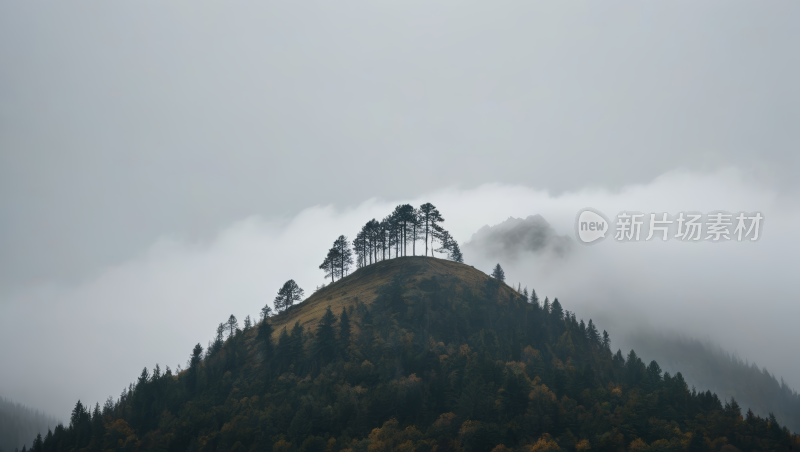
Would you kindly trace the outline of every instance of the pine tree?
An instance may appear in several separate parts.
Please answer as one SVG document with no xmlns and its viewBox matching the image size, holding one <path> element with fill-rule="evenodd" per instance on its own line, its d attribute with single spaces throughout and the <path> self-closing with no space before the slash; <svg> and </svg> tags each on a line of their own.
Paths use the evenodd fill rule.
<svg viewBox="0 0 800 452">
<path fill-rule="evenodd" d="M 282 312 L 292 306 L 296 302 L 302 300 L 304 293 L 303 289 L 299 287 L 294 280 L 290 279 L 279 290 L 274 302 L 277 311 Z"/>
<path fill-rule="evenodd" d="M 272 308 L 267 303 L 261 310 L 261 321 L 263 321 L 271 316 L 272 312 Z"/>
<path fill-rule="evenodd" d="M 272 340 L 273 329 L 268 319 L 264 318 L 259 325 L 256 339 L 263 344 L 264 360 L 267 364 L 272 360 L 274 351 Z"/>
<path fill-rule="evenodd" d="M 592 345 L 600 345 L 600 336 L 598 331 L 596 327 L 593 322 L 591 318 L 588 323 L 587 330 L 587 336 L 589 340 Z"/>
<path fill-rule="evenodd" d="M 534 305 L 538 308 L 539 306 L 539 299 L 537 295 L 535 290 L 532 288 L 530 292 L 530 303 Z"/>
<path fill-rule="evenodd" d="M 340 315 L 339 322 L 339 338 L 340 348 L 346 351 L 350 344 L 351 338 L 351 328 L 349 316 L 348 316 L 346 307 L 344 307 Z"/>
<path fill-rule="evenodd" d="M 328 306 L 323 316 L 320 320 L 317 328 L 313 352 L 316 359 L 323 365 L 335 357 L 336 353 L 336 340 L 334 326 L 336 319 L 329 306 Z"/>
<path fill-rule="evenodd" d="M 458 244 L 456 240 L 452 240 L 450 243 L 450 250 L 449 259 L 455 262 L 463 263 L 463 255 Z"/>
<path fill-rule="evenodd" d="M 605 349 L 610 351 L 610 339 L 609 335 L 605 329 L 603 332 L 602 347 Z"/>
<path fill-rule="evenodd" d="M 232 337 L 235 335 L 238 328 L 238 321 L 232 313 L 226 323 L 226 328 L 228 332 L 228 337 Z"/>
<path fill-rule="evenodd" d="M 420 206 L 419 211 L 422 225 L 425 235 L 425 256 L 428 256 L 428 247 L 429 239 L 432 229 L 432 225 L 435 223 L 444 221 L 437 209 L 430 203 L 426 203 Z"/>
<path fill-rule="evenodd" d="M 224 335 L 226 327 L 224 323 L 220 323 L 217 328 L 214 342 L 212 344 L 213 350 L 212 348 L 212 353 L 217 351 L 221 349 L 224 343 Z"/>
<path fill-rule="evenodd" d="M 338 268 L 335 263 L 339 260 L 337 249 L 331 248 L 322 263 L 319 267 L 321 269 L 325 272 L 325 278 L 330 277 L 332 283 L 335 282 L 335 278 L 338 273 Z M 276 304 L 276 311 L 278 308 Z"/>
<path fill-rule="evenodd" d="M 276 355 L 281 372 L 288 368 L 292 358 L 292 347 L 291 340 L 286 328 L 284 326 L 279 335 L 276 350 Z"/>
<path fill-rule="evenodd" d="M 499 263 L 498 263 L 494 269 L 491 275 L 494 278 L 502 282 L 506 281 L 505 280 L 505 275 L 503 270 Z"/>
<path fill-rule="evenodd" d="M 333 249 L 336 253 L 334 265 L 338 270 L 340 278 L 346 276 L 353 264 L 352 250 L 351 250 L 349 242 L 346 236 L 340 235 L 334 242 L 332 250 Z"/>
<path fill-rule="evenodd" d="M 563 313 L 563 309 L 560 303 L 556 297 L 553 302 L 550 310 L 552 318 L 557 322 L 562 322 L 564 319 Z"/>
<path fill-rule="evenodd" d="M 303 330 L 298 321 L 292 329 L 290 340 L 290 352 L 291 362 L 294 363 L 299 364 L 305 353 L 304 349 L 305 341 Z M 296 371 L 300 369 L 296 369 Z"/>
</svg>

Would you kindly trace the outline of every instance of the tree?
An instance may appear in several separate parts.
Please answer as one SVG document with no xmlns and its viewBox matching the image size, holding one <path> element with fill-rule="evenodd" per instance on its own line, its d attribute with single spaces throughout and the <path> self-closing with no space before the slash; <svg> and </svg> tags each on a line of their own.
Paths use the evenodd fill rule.
<svg viewBox="0 0 800 452">
<path fill-rule="evenodd" d="M 335 241 L 332 249 L 336 251 L 335 261 L 335 265 L 338 269 L 340 278 L 346 276 L 353 264 L 352 251 L 351 251 L 349 242 L 346 236 L 340 235 Z"/>
<path fill-rule="evenodd" d="M 610 350 L 610 339 L 609 335 L 605 329 L 603 332 L 602 347 L 608 350 Z"/>
<path fill-rule="evenodd" d="M 411 231 L 412 247 L 412 255 L 415 256 L 415 246 L 417 241 L 421 238 L 421 234 L 422 230 L 421 228 L 420 213 L 418 209 L 412 209 L 410 216 Z"/>
<path fill-rule="evenodd" d="M 442 246 L 435 251 L 442 253 L 447 253 L 447 257 L 448 259 L 456 262 L 463 263 L 463 256 L 456 240 L 452 237 L 448 231 L 441 229 L 438 235 L 442 244 Z"/>
<path fill-rule="evenodd" d="M 251 316 L 247 315 L 244 321 L 244 331 L 249 331 L 249 330 L 252 326 L 252 322 L 250 317 Z"/>
<path fill-rule="evenodd" d="M 220 323 L 217 328 L 216 333 L 215 339 L 212 345 L 212 352 L 215 352 L 222 348 L 224 341 L 224 333 L 226 328 L 225 323 Z"/>
<path fill-rule="evenodd" d="M 238 328 L 238 321 L 232 313 L 226 323 L 226 327 L 228 331 L 228 337 L 232 337 L 235 335 L 236 331 Z"/>
<path fill-rule="evenodd" d="M 296 302 L 302 300 L 304 293 L 303 288 L 302 290 L 292 278 L 284 284 L 278 292 L 278 294 L 275 299 L 275 307 L 278 312 L 282 312 L 292 306 Z"/>
<path fill-rule="evenodd" d="M 314 355 L 321 365 L 323 365 L 335 357 L 336 347 L 336 340 L 334 326 L 336 319 L 329 306 L 328 306 L 318 325 L 314 345 Z"/>
<path fill-rule="evenodd" d="M 340 316 L 339 323 L 339 336 L 340 346 L 342 350 L 347 350 L 350 344 L 351 328 L 349 317 L 347 313 L 346 307 L 344 307 Z"/>
<path fill-rule="evenodd" d="M 264 358 L 267 363 L 272 359 L 273 355 L 273 344 L 271 338 L 273 333 L 273 329 L 270 323 L 267 318 L 264 318 L 258 327 L 257 340 L 261 341 L 264 345 Z"/>
<path fill-rule="evenodd" d="M 333 248 L 331 248 L 319 268 L 325 272 L 325 277 L 331 277 L 331 282 L 335 282 L 335 277 L 338 273 L 338 267 L 335 265 L 338 259 L 337 250 Z M 277 304 L 276 307 L 277 310 Z"/>
<path fill-rule="evenodd" d="M 503 270 L 499 263 L 498 263 L 494 269 L 491 275 L 491 276 L 500 281 L 503 282 L 505 281 L 505 275 Z"/>
<path fill-rule="evenodd" d="M 419 207 L 419 212 L 423 229 L 425 233 L 425 256 L 428 256 L 428 241 L 436 225 L 444 221 L 444 219 L 434 205 L 430 203 L 426 203 Z"/>
<path fill-rule="evenodd" d="M 530 298 L 529 296 L 530 302 L 531 304 L 535 304 L 538 308 L 539 304 L 539 299 L 534 289 L 532 288 L 530 292 Z"/>
<path fill-rule="evenodd" d="M 592 345 L 600 345 L 600 337 L 599 333 L 593 322 L 591 318 L 588 323 L 587 330 L 587 336 L 590 341 Z"/>
<path fill-rule="evenodd" d="M 198 342 L 194 348 L 193 347 L 192 355 L 190 359 L 190 368 L 196 368 L 200 364 L 203 351 L 202 347 Z"/>
<path fill-rule="evenodd" d="M 272 308 L 268 305 L 270 304 L 266 304 L 261 310 L 261 321 L 263 321 L 270 317 L 272 313 Z"/>
<path fill-rule="evenodd" d="M 414 221 L 415 210 L 410 204 L 405 204 L 396 207 L 394 212 L 392 214 L 400 227 L 401 245 L 400 248 L 403 256 L 407 255 L 407 245 L 409 237 L 408 230 Z"/>
</svg>

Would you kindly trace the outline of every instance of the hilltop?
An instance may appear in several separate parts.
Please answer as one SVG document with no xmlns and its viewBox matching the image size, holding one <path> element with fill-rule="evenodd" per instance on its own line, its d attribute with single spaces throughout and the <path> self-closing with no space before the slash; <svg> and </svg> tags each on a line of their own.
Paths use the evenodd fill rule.
<svg viewBox="0 0 800 452">
<path fill-rule="evenodd" d="M 524 296 L 500 281 L 467 265 L 426 257 L 402 257 L 365 266 L 278 315 L 219 340 L 204 351 L 198 343 L 192 351 L 189 367 L 180 373 L 147 368 L 119 399 L 93 409 L 76 404 L 68 427 L 60 426 L 34 444 L 34 451 L 96 451 L 115 450 L 325 452 L 463 452 L 634 451 L 654 452 L 674 450 L 725 452 L 783 449 L 800 446 L 800 440 L 774 417 L 760 418 L 748 410 L 744 415 L 735 400 L 721 401 L 714 393 L 691 391 L 680 373 L 663 373 L 657 362 L 644 363 L 633 350 L 625 356 L 609 349 L 609 335 L 567 310 L 558 301 Z"/>
<path fill-rule="evenodd" d="M 382 261 L 358 269 L 351 274 L 316 291 L 299 305 L 295 305 L 269 320 L 274 329 L 273 337 L 277 338 L 281 329 L 290 328 L 298 321 L 302 328 L 312 332 L 316 331 L 317 324 L 324 314 L 328 306 L 337 314 L 345 307 L 353 307 L 360 303 L 370 306 L 378 296 L 381 288 L 392 282 L 393 278 L 399 278 L 406 296 L 419 296 L 422 292 L 430 291 L 432 282 L 452 288 L 457 293 L 462 293 L 466 290 L 477 291 L 489 281 L 491 277 L 469 265 L 438 258 L 417 256 L 407 256 Z M 518 295 L 514 290 L 504 284 L 501 289 L 506 296 Z"/>
</svg>

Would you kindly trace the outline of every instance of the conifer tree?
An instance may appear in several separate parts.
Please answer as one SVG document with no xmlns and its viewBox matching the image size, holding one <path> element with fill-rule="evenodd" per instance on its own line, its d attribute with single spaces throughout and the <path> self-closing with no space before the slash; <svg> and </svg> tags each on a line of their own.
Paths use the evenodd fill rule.
<svg viewBox="0 0 800 452">
<path fill-rule="evenodd" d="M 536 290 L 532 288 L 530 292 L 530 303 L 534 305 L 538 308 L 539 306 L 539 299 L 535 291 Z"/>
<path fill-rule="evenodd" d="M 491 275 L 494 278 L 502 282 L 506 281 L 505 280 L 505 275 L 503 270 L 499 263 L 498 263 L 494 269 Z"/>
<path fill-rule="evenodd" d="M 302 300 L 304 293 L 303 289 L 299 287 L 294 280 L 290 279 L 280 289 L 274 301 L 275 307 L 278 312 L 282 312 L 292 306 L 296 302 Z"/>
<path fill-rule="evenodd" d="M 425 256 L 428 256 L 428 244 L 432 234 L 438 224 L 444 221 L 444 219 L 434 205 L 430 203 L 424 203 L 419 209 L 422 227 L 424 229 L 425 237 Z"/>
<path fill-rule="evenodd" d="M 351 328 L 349 316 L 348 316 L 346 307 L 344 307 L 340 315 L 339 322 L 339 336 L 340 348 L 346 351 L 350 344 Z"/>
<path fill-rule="evenodd" d="M 233 337 L 236 333 L 237 328 L 238 330 L 238 321 L 232 313 L 226 323 L 226 328 L 228 333 L 228 337 Z"/>
<path fill-rule="evenodd" d="M 605 329 L 603 332 L 602 347 L 610 351 L 610 339 L 609 335 Z"/>
<path fill-rule="evenodd" d="M 261 321 L 263 321 L 271 316 L 272 312 L 272 308 L 267 303 L 261 310 Z"/>
<path fill-rule="evenodd" d="M 560 303 L 556 297 L 552 303 L 551 310 L 551 315 L 555 322 L 560 322 L 564 320 L 564 314 L 563 309 Z"/>
<path fill-rule="evenodd" d="M 257 338 L 263 345 L 264 354 L 264 358 L 265 362 L 269 363 L 273 356 L 273 344 L 271 339 L 273 332 L 272 326 L 267 318 L 264 318 L 260 323 L 258 327 Z"/>
<path fill-rule="evenodd" d="M 285 326 L 281 331 L 278 338 L 276 350 L 276 354 L 278 361 L 280 372 L 284 371 L 289 365 L 291 361 L 292 349 L 291 339 Z"/>
<path fill-rule="evenodd" d="M 600 345 L 600 336 L 596 327 L 593 322 L 591 318 L 588 323 L 587 330 L 587 336 L 589 340 L 592 345 L 596 346 Z"/>
<path fill-rule="evenodd" d="M 323 316 L 319 322 L 315 336 L 314 349 L 314 357 L 323 365 L 332 359 L 336 353 L 336 340 L 334 326 L 336 319 L 329 306 L 328 306 Z"/>
<path fill-rule="evenodd" d="M 336 253 L 334 265 L 338 270 L 340 278 L 341 278 L 347 275 L 353 263 L 352 252 L 350 245 L 346 236 L 340 235 L 334 242 L 332 250 L 333 249 Z"/>
<path fill-rule="evenodd" d="M 222 348 L 224 341 L 224 335 L 226 328 L 225 323 L 220 323 L 217 328 L 214 342 L 212 344 L 213 349 L 211 353 L 216 352 Z"/>
<path fill-rule="evenodd" d="M 292 329 L 290 340 L 290 356 L 291 362 L 299 365 L 302 358 L 303 358 L 305 351 L 305 339 L 303 330 L 298 321 L 297 321 Z"/>
<path fill-rule="evenodd" d="M 339 259 L 338 253 L 336 249 L 331 248 L 322 263 L 319 267 L 321 269 L 325 272 L 325 278 L 331 277 L 331 282 L 335 282 L 335 278 L 338 273 L 338 268 L 336 263 Z M 276 307 L 277 310 L 277 304 Z"/>
</svg>

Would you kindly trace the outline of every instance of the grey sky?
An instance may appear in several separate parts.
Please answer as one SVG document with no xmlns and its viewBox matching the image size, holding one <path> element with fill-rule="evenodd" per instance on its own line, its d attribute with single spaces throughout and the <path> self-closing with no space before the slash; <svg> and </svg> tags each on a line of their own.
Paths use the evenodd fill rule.
<svg viewBox="0 0 800 452">
<path fill-rule="evenodd" d="M 199 273 L 172 268 L 192 256 L 204 262 L 231 237 L 262 251 L 285 233 L 278 224 L 294 224 L 314 205 L 334 216 L 349 212 L 348 227 L 374 206 L 435 194 L 460 206 L 451 218 L 465 221 L 455 237 L 463 241 L 483 225 L 542 212 L 561 235 L 571 232 L 538 205 L 484 215 L 469 213 L 464 198 L 488 207 L 482 195 L 496 193 L 481 184 L 504 183 L 526 196 L 525 187 L 560 195 L 584 196 L 586 206 L 596 193 L 615 194 L 634 184 L 657 184 L 658 177 L 679 167 L 710 175 L 720 168 L 737 167 L 794 212 L 800 166 L 800 35 L 798 2 L 713 1 L 565 3 L 440 1 L 215 3 L 207 2 L 4 2 L 0 9 L 0 310 L 37 314 L 44 325 L 59 320 L 35 305 L 72 301 L 77 306 L 100 306 L 109 318 L 120 318 L 130 307 L 109 302 L 112 298 L 151 307 L 136 294 L 179 303 L 165 308 L 175 318 L 183 315 L 180 297 L 215 295 L 242 309 L 269 297 L 276 282 L 294 275 L 272 275 L 248 289 L 234 289 L 242 281 L 221 276 L 215 292 L 199 294 L 185 288 Z M 203 316 L 158 339 L 175 343 L 175 352 L 162 354 L 152 342 L 137 344 L 130 339 L 149 325 L 142 317 L 121 340 L 136 355 L 106 377 L 111 388 L 122 388 L 145 365 L 181 362 L 195 340 L 205 343 L 216 322 Z M 4 360 L 20 366 L 58 338 L 48 337 Z M 82 394 L 76 385 L 58 393 L 57 414 Z M 228 253 L 219 261 L 265 265 L 259 258 L 238 260 Z M 175 279 L 168 290 L 159 285 L 167 275 Z M 671 179 L 670 189 L 680 190 L 680 179 Z M 298 257 L 296 272 L 309 263 Z M 739 179 L 718 186 L 738 187 Z M 719 204 L 732 201 L 719 192 Z M 694 199 L 683 192 L 676 200 Z"/>
<path fill-rule="evenodd" d="M 285 2 L 224 4 L 155 1 L 130 3 L 54 2 L 1 2 L 0 7 L 0 204 L 4 216 L 0 242 L 0 283 L 4 286 L 54 279 L 74 281 L 134 255 L 163 235 L 207 238 L 234 220 L 253 214 L 280 218 L 317 203 L 354 204 L 371 197 L 403 198 L 453 184 L 464 187 L 499 181 L 555 191 L 643 182 L 676 167 L 712 169 L 722 165 L 751 166 L 779 185 L 794 187 L 798 160 L 800 55 L 797 2 L 646 2 L 561 3 L 527 2 Z"/>
</svg>

